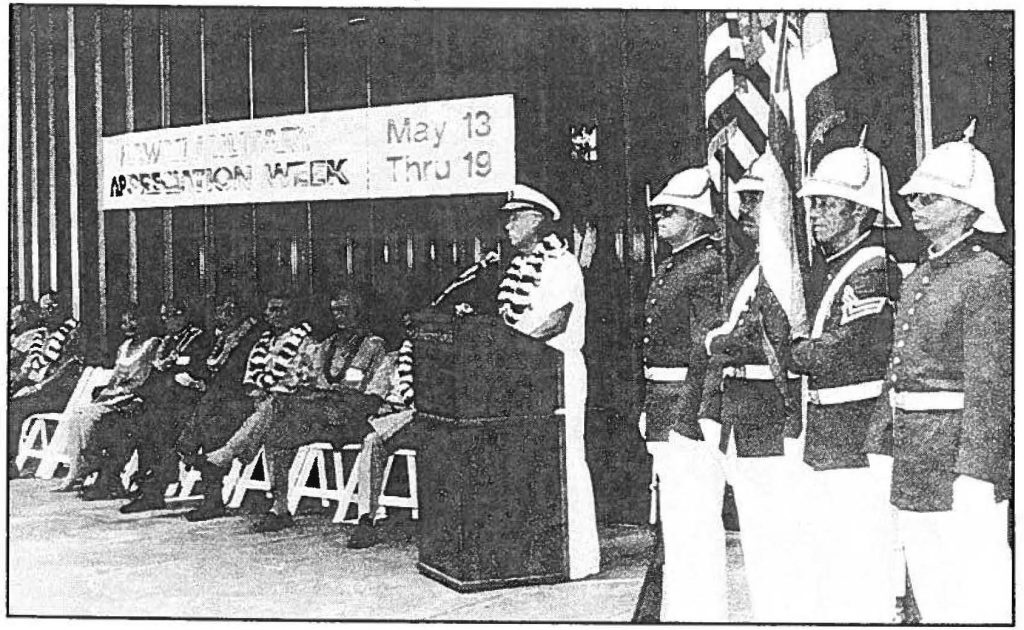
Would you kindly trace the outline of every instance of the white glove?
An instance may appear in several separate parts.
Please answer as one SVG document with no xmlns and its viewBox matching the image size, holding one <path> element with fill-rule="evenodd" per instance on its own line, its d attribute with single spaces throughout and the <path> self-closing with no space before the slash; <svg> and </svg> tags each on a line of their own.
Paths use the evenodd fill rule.
<svg viewBox="0 0 1024 630">
<path fill-rule="evenodd" d="M 645 412 L 641 412 L 638 423 L 638 429 L 640 434 L 642 438 L 646 439 L 647 417 Z"/>
<path fill-rule="evenodd" d="M 992 483 L 962 474 L 956 477 L 953 486 L 953 510 L 965 509 L 969 510 L 990 508 L 995 502 L 995 487 Z"/>
<path fill-rule="evenodd" d="M 345 381 L 357 383 L 361 383 L 364 377 L 364 372 L 357 368 L 351 368 L 351 367 L 346 370 L 345 375 Z"/>
<path fill-rule="evenodd" d="M 867 456 L 870 468 L 891 472 L 893 465 L 893 456 L 873 453 L 868 453 Z"/>
</svg>

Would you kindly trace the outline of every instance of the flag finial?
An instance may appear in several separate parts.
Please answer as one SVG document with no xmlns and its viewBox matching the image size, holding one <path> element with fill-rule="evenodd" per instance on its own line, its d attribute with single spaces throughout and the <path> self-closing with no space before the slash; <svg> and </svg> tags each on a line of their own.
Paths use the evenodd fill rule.
<svg viewBox="0 0 1024 630">
<path fill-rule="evenodd" d="M 868 129 L 868 125 L 869 124 L 865 123 L 862 128 L 859 140 L 858 146 L 863 148 L 864 146 Z"/>
<path fill-rule="evenodd" d="M 967 142 L 972 142 L 974 136 L 976 131 L 977 117 L 972 117 L 968 126 L 963 133 L 963 137 L 962 141 Z"/>
</svg>

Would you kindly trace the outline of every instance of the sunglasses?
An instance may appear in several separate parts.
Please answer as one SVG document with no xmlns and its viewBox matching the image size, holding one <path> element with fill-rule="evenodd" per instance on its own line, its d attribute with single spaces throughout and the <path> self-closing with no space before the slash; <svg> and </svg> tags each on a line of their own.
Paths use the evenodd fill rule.
<svg viewBox="0 0 1024 630">
<path fill-rule="evenodd" d="M 907 196 L 907 203 L 922 206 L 929 206 L 936 202 L 938 198 L 938 195 L 930 193 L 913 193 Z"/>
<path fill-rule="evenodd" d="M 653 212 L 653 215 L 656 220 L 658 219 L 667 218 L 678 215 L 679 211 L 675 208 L 669 207 L 660 207 Z"/>
</svg>

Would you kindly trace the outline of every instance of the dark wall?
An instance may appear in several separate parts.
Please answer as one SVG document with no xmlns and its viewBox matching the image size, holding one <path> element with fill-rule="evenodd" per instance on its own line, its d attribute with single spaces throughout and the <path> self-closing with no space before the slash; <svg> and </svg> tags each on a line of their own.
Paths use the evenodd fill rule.
<svg viewBox="0 0 1024 630">
<path fill-rule="evenodd" d="M 33 286 L 68 288 L 71 270 L 67 244 L 71 224 L 69 162 L 77 159 L 81 309 L 91 347 L 100 357 L 118 335 L 111 323 L 133 295 L 149 310 L 172 293 L 204 301 L 232 291 L 256 303 L 261 292 L 283 285 L 314 295 L 355 278 L 376 296 L 382 320 L 394 323 L 401 312 L 424 302 L 477 253 L 499 245 L 502 219 L 494 196 L 201 207 L 98 213 L 96 170 L 97 135 L 283 114 L 503 93 L 515 94 L 517 167 L 521 180 L 544 190 L 564 207 L 566 235 L 597 225 L 599 247 L 587 276 L 591 299 L 590 351 L 596 379 L 595 395 L 612 404 L 631 397 L 613 388 L 636 370 L 630 340 L 647 280 L 645 185 L 659 186 L 673 172 L 703 160 L 702 11 L 592 11 L 273 9 L 166 7 L 73 7 L 76 111 L 68 112 L 68 7 L 15 6 L 11 8 L 19 55 L 11 54 L 11 81 L 20 80 L 23 143 L 11 151 L 20 154 L 26 177 L 17 182 L 12 159 L 12 204 L 22 201 L 28 268 L 23 284 L 18 272 L 17 213 L 9 214 L 12 296 L 33 295 Z M 937 141 L 960 132 L 971 114 L 979 117 L 978 145 L 993 157 L 1000 208 L 1012 225 L 1012 39 L 1010 13 L 930 13 L 933 129 Z M 894 187 L 903 182 L 915 164 L 912 74 L 912 13 L 830 13 L 839 67 L 833 90 L 849 121 L 827 139 L 834 146 L 854 142 L 863 122 L 871 124 L 868 143 L 888 164 Z M 570 160 L 570 127 L 598 124 L 599 162 L 587 164 Z M 899 256 L 911 259 L 921 246 L 909 228 L 895 239 Z M 50 188 L 57 208 L 58 248 L 48 251 Z M 76 126 L 77 156 L 70 156 L 69 123 Z M 31 233 L 31 208 L 39 207 L 39 233 Z M 32 242 L 39 243 L 39 265 L 32 265 Z M 50 260 L 55 255 L 57 274 L 51 279 Z"/>
</svg>

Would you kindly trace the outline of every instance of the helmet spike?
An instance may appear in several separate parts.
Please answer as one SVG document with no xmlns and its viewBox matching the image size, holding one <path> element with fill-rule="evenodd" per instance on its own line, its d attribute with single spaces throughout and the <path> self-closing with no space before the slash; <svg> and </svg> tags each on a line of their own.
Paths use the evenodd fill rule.
<svg viewBox="0 0 1024 630">
<path fill-rule="evenodd" d="M 865 123 L 862 128 L 859 140 L 858 146 L 863 148 L 864 146 L 868 129 L 868 125 L 869 124 Z"/>
<path fill-rule="evenodd" d="M 976 131 L 977 117 L 972 117 L 968 126 L 963 133 L 963 137 L 962 141 L 967 142 L 972 142 L 974 136 Z"/>
</svg>

